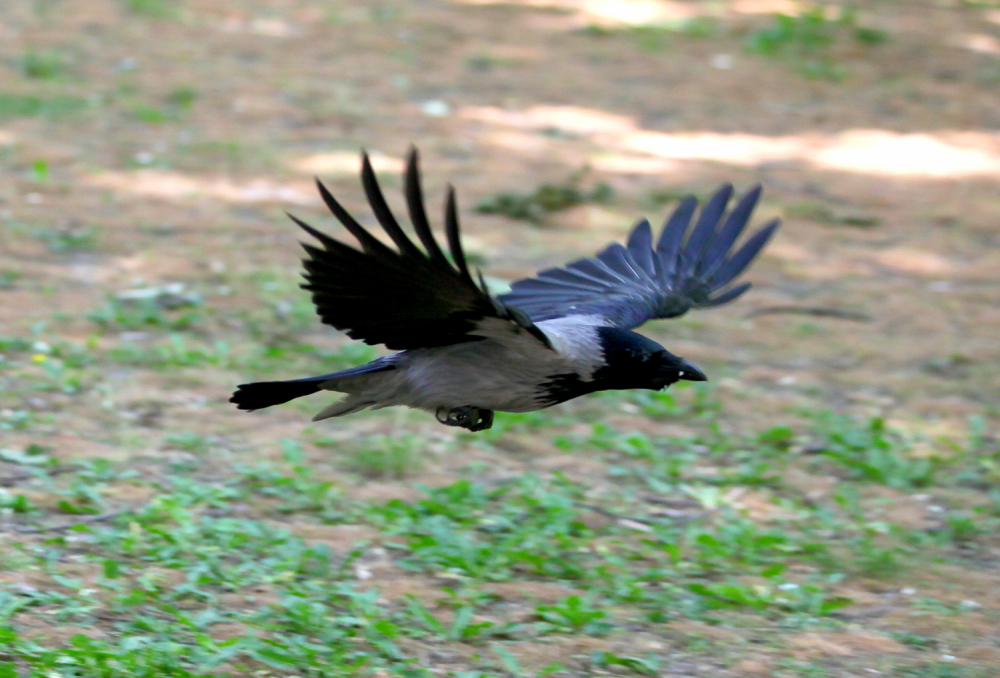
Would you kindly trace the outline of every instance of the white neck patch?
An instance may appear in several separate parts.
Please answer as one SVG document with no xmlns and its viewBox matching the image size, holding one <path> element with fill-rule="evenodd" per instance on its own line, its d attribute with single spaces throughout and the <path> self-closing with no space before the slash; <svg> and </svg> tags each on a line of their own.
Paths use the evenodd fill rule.
<svg viewBox="0 0 1000 678">
<path fill-rule="evenodd" d="M 604 356 L 596 328 L 610 325 L 609 321 L 601 315 L 590 314 L 588 315 L 575 315 L 541 321 L 535 324 L 548 338 L 554 350 L 571 363 L 584 380 L 590 380 L 594 372 L 604 364 Z"/>
</svg>

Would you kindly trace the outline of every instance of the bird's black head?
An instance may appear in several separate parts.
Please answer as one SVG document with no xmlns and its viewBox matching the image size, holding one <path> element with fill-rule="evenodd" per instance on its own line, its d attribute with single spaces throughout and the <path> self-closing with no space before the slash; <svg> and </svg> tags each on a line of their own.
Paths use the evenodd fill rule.
<svg viewBox="0 0 1000 678">
<path fill-rule="evenodd" d="M 603 327 L 598 330 L 606 364 L 595 372 L 594 378 L 599 384 L 599 390 L 618 389 L 643 389 L 660 390 L 681 380 L 704 381 L 708 378 L 697 368 L 683 359 L 671 353 L 654 341 L 634 332 L 608 327 Z"/>
</svg>

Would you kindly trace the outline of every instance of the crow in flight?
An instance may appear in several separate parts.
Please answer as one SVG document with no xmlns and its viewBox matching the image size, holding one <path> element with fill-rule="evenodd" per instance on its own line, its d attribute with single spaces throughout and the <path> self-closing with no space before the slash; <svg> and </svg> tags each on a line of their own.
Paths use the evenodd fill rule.
<svg viewBox="0 0 1000 678">
<path fill-rule="evenodd" d="M 691 226 L 698 201 L 690 195 L 679 202 L 655 244 L 648 220 L 640 220 L 624 245 L 613 243 L 594 256 L 514 282 L 509 293 L 493 296 L 479 274 L 472 276 L 462 249 L 454 190 L 448 187 L 444 218 L 450 260 L 434 238 L 424 206 L 416 150 L 411 149 L 404 175 L 404 191 L 411 223 L 422 249 L 406 235 L 386 203 L 366 153 L 362 155 L 362 182 L 374 215 L 396 248 L 388 246 L 359 224 L 318 180 L 318 189 L 326 205 L 360 245 L 360 250 L 334 239 L 292 216 L 293 220 L 320 244 L 306 244 L 304 289 L 309 290 L 322 321 L 356 339 L 397 351 L 362 365 L 330 374 L 293 380 L 242 384 L 230 400 L 242 410 L 258 410 L 328 389 L 347 396 L 316 414 L 314 421 L 373 408 L 401 405 L 433 412 L 441 423 L 480 432 L 491 427 L 495 411 L 531 412 L 603 389 L 662 389 L 680 380 L 703 381 L 707 377 L 696 367 L 633 329 L 652 319 L 680 317 L 690 309 L 722 305 L 746 292 L 751 283 L 732 284 L 772 237 L 780 222 L 774 219 L 735 247 L 761 195 L 759 185 L 748 192 L 726 213 L 734 188 L 726 183 L 710 197 Z"/>
</svg>

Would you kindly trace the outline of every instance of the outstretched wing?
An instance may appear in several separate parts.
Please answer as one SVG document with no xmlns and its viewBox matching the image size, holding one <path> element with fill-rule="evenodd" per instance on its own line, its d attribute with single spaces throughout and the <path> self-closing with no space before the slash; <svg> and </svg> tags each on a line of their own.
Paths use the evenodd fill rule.
<svg viewBox="0 0 1000 678">
<path fill-rule="evenodd" d="M 595 314 L 606 318 L 610 324 L 625 329 L 634 328 L 651 319 L 678 317 L 692 308 L 717 306 L 735 299 L 751 287 L 750 283 L 731 285 L 763 248 L 781 223 L 777 218 L 755 232 L 738 248 L 733 247 L 746 227 L 761 194 L 761 186 L 755 186 L 725 215 L 734 187 L 726 183 L 708 200 L 693 227 L 691 221 L 699 202 L 692 196 L 685 197 L 667 220 L 654 248 L 650 223 L 644 219 L 634 227 L 625 246 L 614 242 L 594 257 L 578 260 L 564 267 L 544 270 L 535 277 L 514 282 L 510 292 L 499 297 L 501 301 L 521 309 L 535 322 L 564 316 Z"/>
<path fill-rule="evenodd" d="M 393 350 L 449 345 L 496 336 L 521 337 L 549 346 L 545 336 L 526 315 L 490 296 L 480 275 L 479 285 L 472 278 L 461 246 L 454 190 L 449 186 L 445 210 L 445 229 L 451 261 L 446 257 L 432 233 L 424 205 L 420 184 L 417 152 L 415 148 L 410 152 L 404 176 L 405 195 L 413 228 L 423 246 L 423 251 L 406 235 L 388 207 L 366 153 L 362 155 L 362 182 L 369 202 L 378 221 L 397 249 L 386 245 L 357 222 L 317 179 L 320 194 L 332 213 L 359 242 L 360 250 L 338 241 L 290 215 L 295 222 L 323 245 L 302 244 L 309 256 L 304 261 L 306 282 L 301 286 L 312 293 L 312 299 L 323 322 L 371 345 L 382 344 Z"/>
</svg>

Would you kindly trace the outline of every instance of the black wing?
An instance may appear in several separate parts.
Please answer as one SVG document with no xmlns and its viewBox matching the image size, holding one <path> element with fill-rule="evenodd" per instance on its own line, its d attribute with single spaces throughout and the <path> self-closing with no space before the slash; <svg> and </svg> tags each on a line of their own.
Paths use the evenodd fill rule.
<svg viewBox="0 0 1000 678">
<path fill-rule="evenodd" d="M 726 216 L 726 208 L 734 191 L 730 184 L 724 184 L 705 204 L 695 224 L 690 225 L 698 202 L 692 195 L 683 199 L 668 219 L 654 248 L 650 223 L 644 219 L 634 227 L 625 246 L 614 242 L 594 257 L 578 260 L 564 267 L 544 270 L 535 277 L 514 282 L 510 292 L 499 297 L 503 303 L 514 305 L 528 314 L 534 322 L 571 315 L 594 314 L 605 317 L 615 326 L 626 329 L 634 328 L 651 319 L 678 317 L 692 308 L 717 306 L 735 299 L 751 287 L 750 282 L 729 286 L 747 267 L 769 240 L 780 224 L 778 219 L 771 221 L 752 235 L 737 249 L 733 246 L 746 227 L 760 196 L 761 186 L 756 186 L 745 195 Z"/>
<path fill-rule="evenodd" d="M 301 286 L 312 293 L 312 299 L 323 322 L 371 345 L 382 344 L 394 350 L 447 345 L 481 339 L 498 332 L 533 337 L 548 347 L 546 336 L 521 312 L 502 303 L 490 295 L 480 277 L 478 286 L 471 276 L 461 245 L 454 191 L 449 186 L 445 211 L 445 229 L 452 262 L 448 260 L 433 236 L 423 202 L 416 149 L 411 149 L 404 177 L 406 201 L 413 227 L 426 252 L 417 247 L 401 228 L 386 203 L 366 153 L 362 154 L 362 181 L 369 202 L 380 225 L 399 249 L 393 249 L 372 235 L 353 218 L 317 179 L 317 184 L 324 202 L 344 226 L 360 243 L 361 251 L 321 233 L 290 214 L 293 220 L 323 245 L 302 244 L 309 256 L 304 261 L 306 282 Z"/>
</svg>

